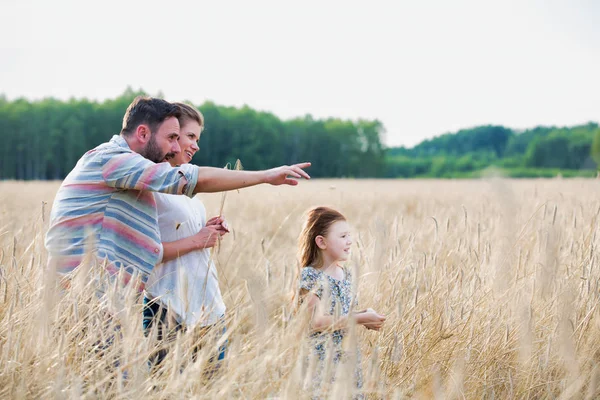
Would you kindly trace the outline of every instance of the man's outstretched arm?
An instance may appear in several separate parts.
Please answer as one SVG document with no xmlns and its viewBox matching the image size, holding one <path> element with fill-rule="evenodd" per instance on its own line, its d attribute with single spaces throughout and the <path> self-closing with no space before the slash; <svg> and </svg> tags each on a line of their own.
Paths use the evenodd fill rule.
<svg viewBox="0 0 600 400">
<path fill-rule="evenodd" d="M 288 165 L 262 171 L 241 171 L 210 167 L 199 167 L 198 172 L 198 178 L 194 189 L 194 193 L 205 192 L 219 192 L 243 188 L 265 183 L 273 185 L 298 185 L 297 179 L 305 178 L 310 180 L 310 176 L 303 170 L 311 166 L 310 162 Z"/>
</svg>

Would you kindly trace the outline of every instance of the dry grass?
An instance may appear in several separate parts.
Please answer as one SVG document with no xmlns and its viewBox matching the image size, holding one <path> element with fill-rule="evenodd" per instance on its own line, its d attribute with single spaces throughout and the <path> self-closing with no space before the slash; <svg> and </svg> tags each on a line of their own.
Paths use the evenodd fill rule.
<svg viewBox="0 0 600 400">
<path fill-rule="evenodd" d="M 229 353 L 221 373 L 208 382 L 202 376 L 209 349 L 201 350 L 198 361 L 181 370 L 194 338 L 187 334 L 179 338 L 160 375 L 149 376 L 145 362 L 155 343 L 141 334 L 140 305 L 134 302 L 122 316 L 122 334 L 102 353 L 97 346 L 113 332 L 85 280 L 61 297 L 51 290 L 44 272 L 43 231 L 57 183 L 28 183 L 0 182 L 0 398 L 296 398 L 304 396 L 304 333 L 297 319 L 289 319 L 288 300 L 294 285 L 296 242 L 303 212 L 312 205 L 330 205 L 342 211 L 353 225 L 355 242 L 351 265 L 358 269 L 360 303 L 390 316 L 382 334 L 359 330 L 367 392 L 374 398 L 597 398 L 600 394 L 600 347 L 598 233 L 600 205 L 600 183 L 594 180 L 384 181 L 306 181 L 296 188 L 257 187 L 228 194 L 224 213 L 234 231 L 223 242 L 217 258 L 222 289 L 228 309 Z M 219 211 L 221 196 L 202 195 L 210 217 Z M 333 388 L 335 397 L 342 396 L 347 387 L 343 379 Z M 42 201 L 49 202 L 42 215 Z"/>
</svg>

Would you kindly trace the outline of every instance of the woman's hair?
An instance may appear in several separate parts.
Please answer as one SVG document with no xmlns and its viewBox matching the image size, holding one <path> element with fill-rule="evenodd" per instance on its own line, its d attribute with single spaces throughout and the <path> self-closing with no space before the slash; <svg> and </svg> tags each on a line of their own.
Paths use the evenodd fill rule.
<svg viewBox="0 0 600 400">
<path fill-rule="evenodd" d="M 299 259 L 301 268 L 308 266 L 321 267 L 322 261 L 320 252 L 315 240 L 318 235 L 325 236 L 333 223 L 340 221 L 346 221 L 346 219 L 340 212 L 328 207 L 316 207 L 308 211 L 299 239 Z"/>
<path fill-rule="evenodd" d="M 178 102 L 173 103 L 173 105 L 177 106 L 180 112 L 179 122 L 181 126 L 190 121 L 196 121 L 200 126 L 202 130 L 204 127 L 204 118 L 201 112 L 193 106 L 189 104 Z"/>
</svg>

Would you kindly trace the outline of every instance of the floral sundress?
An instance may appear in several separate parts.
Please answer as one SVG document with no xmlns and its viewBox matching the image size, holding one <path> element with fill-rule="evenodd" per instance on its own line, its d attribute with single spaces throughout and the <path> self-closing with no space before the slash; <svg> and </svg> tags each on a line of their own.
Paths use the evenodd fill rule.
<svg viewBox="0 0 600 400">
<path fill-rule="evenodd" d="M 325 312 L 330 315 L 345 316 L 349 314 L 357 304 L 356 297 L 352 287 L 352 277 L 350 271 L 344 267 L 344 278 L 340 280 L 334 278 L 311 266 L 307 266 L 302 269 L 299 287 L 316 295 L 320 300 Z M 315 332 L 310 335 L 311 346 L 317 359 L 314 377 L 312 381 L 313 393 L 320 393 L 323 385 L 323 375 L 326 369 L 327 350 L 330 346 L 332 353 L 331 358 L 334 369 L 331 381 L 335 381 L 335 368 L 349 355 L 342 347 L 343 339 L 347 332 L 344 328 L 330 333 L 324 332 Z M 361 389 L 363 385 L 362 372 L 360 365 L 360 353 L 357 346 L 355 350 L 356 354 L 355 381 L 356 388 Z M 363 398 L 360 395 L 354 398 Z"/>
</svg>

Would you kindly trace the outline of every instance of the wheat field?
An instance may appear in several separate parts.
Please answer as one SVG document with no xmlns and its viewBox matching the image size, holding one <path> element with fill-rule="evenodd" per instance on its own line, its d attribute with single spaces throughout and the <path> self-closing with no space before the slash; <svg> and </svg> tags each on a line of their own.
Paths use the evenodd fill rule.
<svg viewBox="0 0 600 400">
<path fill-rule="evenodd" d="M 510 180 L 490 178 L 485 180 L 459 181 L 314 180 L 295 187 L 261 186 L 228 193 L 223 211 L 232 230 L 214 253 L 227 312 L 228 355 L 224 364 L 211 378 L 205 374 L 211 346 L 203 346 L 193 363 L 189 352 L 198 339 L 191 333 L 178 336 L 159 372 L 148 373 L 147 360 L 157 343 L 142 333 L 140 300 L 129 292 L 128 305 L 120 317 L 120 333 L 115 336 L 115 320 L 106 317 L 84 272 L 68 292 L 60 294 L 44 270 L 46 257 L 42 240 L 58 182 L 0 182 L 0 398 L 92 398 L 111 399 L 230 398 L 234 399 L 307 398 L 305 319 L 291 312 L 290 299 L 295 287 L 297 239 L 305 210 L 314 205 L 330 205 L 345 214 L 353 229 L 354 246 L 349 266 L 354 269 L 361 307 L 370 307 L 389 316 L 381 333 L 352 328 L 349 340 L 360 343 L 365 381 L 364 391 L 368 398 L 400 398 L 495 399 L 598 398 L 600 394 L 600 343 L 598 233 L 600 206 L 600 180 Z M 329 392 L 331 398 L 348 398 L 352 390 L 343 368 Z M 219 212 L 222 194 L 201 195 L 209 218 Z M 92 274 L 99 267 L 90 261 L 82 270 Z"/>
</svg>

